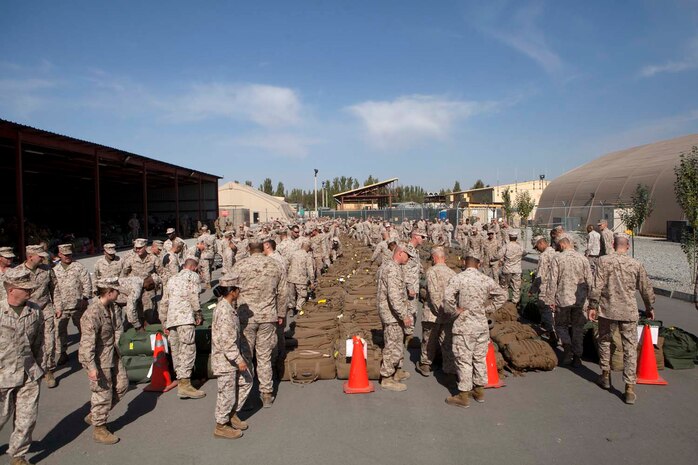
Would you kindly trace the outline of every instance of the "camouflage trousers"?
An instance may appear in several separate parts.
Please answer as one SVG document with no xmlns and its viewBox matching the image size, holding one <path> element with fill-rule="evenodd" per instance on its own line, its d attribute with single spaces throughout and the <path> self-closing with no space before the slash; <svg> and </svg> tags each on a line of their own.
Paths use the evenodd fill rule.
<svg viewBox="0 0 698 465">
<path fill-rule="evenodd" d="M 195 325 L 181 325 L 169 329 L 168 341 L 170 345 L 175 373 L 178 379 L 190 379 L 195 362 L 196 355 L 195 334 Z"/>
<path fill-rule="evenodd" d="M 485 386 L 487 383 L 487 372 L 486 359 L 489 341 L 489 330 L 465 334 L 453 334 L 452 346 L 456 365 L 458 380 L 458 390 L 462 392 L 472 391 L 473 386 Z"/>
<path fill-rule="evenodd" d="M 121 400 L 128 390 L 129 383 L 125 367 L 119 358 L 114 368 L 98 369 L 98 377 L 97 381 L 90 381 L 91 399 L 91 421 L 94 426 L 102 426 L 106 424 L 110 410 Z"/>
<path fill-rule="evenodd" d="M 439 347 L 439 341 L 440 325 L 434 322 L 428 322 L 422 321 L 421 325 L 422 327 L 422 334 L 420 358 L 420 364 L 425 365 L 431 365 L 435 358 Z"/>
<path fill-rule="evenodd" d="M 500 278 L 500 267 L 498 263 L 494 263 L 496 264 L 486 265 L 481 268 L 484 274 L 489 277 L 495 280 L 495 282 L 499 282 Z"/>
<path fill-rule="evenodd" d="M 199 262 L 199 273 L 201 277 L 201 281 L 205 286 L 210 287 L 211 283 L 211 271 L 212 267 L 213 259 L 205 259 L 201 258 Z"/>
<path fill-rule="evenodd" d="M 253 385 L 252 378 L 248 381 L 242 373 L 237 370 L 217 376 L 217 394 L 215 410 L 215 421 L 219 424 L 227 424 L 233 414 L 240 412 L 250 394 Z M 250 367 L 250 374 L 252 372 Z"/>
<path fill-rule="evenodd" d="M 404 347 L 403 343 L 404 333 L 403 328 L 397 323 L 392 324 L 383 324 L 384 336 L 384 348 L 382 354 L 382 362 L 380 372 L 381 377 L 386 378 L 393 376 L 397 369 L 401 367 L 404 355 Z"/>
<path fill-rule="evenodd" d="M 456 374 L 457 372 L 456 364 L 453 352 L 452 342 L 453 338 L 452 329 L 454 324 L 450 323 L 437 324 L 438 334 L 438 340 L 442 356 L 442 371 L 447 374 Z"/>
<path fill-rule="evenodd" d="M 636 373 L 637 363 L 637 347 L 638 343 L 637 326 L 637 321 L 617 321 L 599 317 L 598 322 L 598 346 L 601 370 L 606 371 L 610 371 L 611 348 L 612 334 L 616 328 L 620 332 L 623 350 L 623 379 L 626 384 L 635 384 L 637 379 Z"/>
<path fill-rule="evenodd" d="M 541 324 L 544 329 L 552 336 L 555 332 L 555 319 L 554 314 L 551 307 L 545 304 L 542 300 L 538 299 L 537 304 L 538 309 L 541 316 Z"/>
<path fill-rule="evenodd" d="M 506 291 L 508 290 L 511 291 L 511 297 L 509 300 L 517 305 L 520 300 L 521 278 L 520 273 L 501 273 L 499 280 L 500 284 L 500 287 Z"/>
<path fill-rule="evenodd" d="M 61 317 L 56 320 L 55 329 L 56 327 L 56 349 L 55 353 L 59 356 L 67 355 L 67 346 L 68 348 L 67 335 L 68 324 L 71 320 L 80 333 L 80 319 L 83 313 L 83 311 L 76 309 L 70 309 L 68 310 L 63 310 Z"/>
<path fill-rule="evenodd" d="M 273 388 L 272 354 L 278 342 L 277 327 L 277 323 L 248 323 L 242 328 L 243 342 L 241 346 L 244 358 L 249 361 L 256 360 L 257 364 L 257 375 L 259 382 L 259 389 L 260 393 L 272 394 Z"/>
<path fill-rule="evenodd" d="M 583 352 L 584 325 L 586 324 L 587 320 L 582 307 L 571 306 L 573 307 L 559 307 L 556 311 L 554 316 L 555 326 L 555 331 L 560 342 L 565 346 L 571 346 L 574 355 L 581 357 Z"/>
<path fill-rule="evenodd" d="M 414 334 L 414 324 L 416 321 L 416 316 L 418 312 L 419 308 L 419 301 L 418 295 L 413 298 L 408 297 L 407 304 L 408 304 L 409 312 L 412 317 L 413 325 L 404 327 L 404 334 L 410 336 Z"/>
<path fill-rule="evenodd" d="M 44 359 L 42 365 L 46 371 L 51 372 L 55 370 L 57 361 L 56 354 L 56 331 L 55 327 L 56 323 L 55 312 L 53 305 L 49 304 L 42 310 L 44 321 Z"/>
<path fill-rule="evenodd" d="M 313 260 L 315 275 L 315 280 L 319 279 L 322 273 L 322 269 L 324 265 L 322 256 L 319 256 L 315 257 L 314 255 Z"/>
<path fill-rule="evenodd" d="M 38 415 L 39 397 L 40 388 L 39 381 L 28 382 L 23 385 L 11 388 L 4 388 L 0 389 L 0 429 L 2 429 L 9 420 L 13 420 L 13 430 L 10 436 L 7 452 L 10 457 L 22 457 L 28 452 L 32 439 L 32 433 L 34 429 Z"/>
<path fill-rule="evenodd" d="M 308 286 L 304 284 L 289 283 L 288 286 L 289 290 L 288 299 L 288 307 L 300 311 L 305 303 L 307 299 L 308 291 Z"/>
</svg>

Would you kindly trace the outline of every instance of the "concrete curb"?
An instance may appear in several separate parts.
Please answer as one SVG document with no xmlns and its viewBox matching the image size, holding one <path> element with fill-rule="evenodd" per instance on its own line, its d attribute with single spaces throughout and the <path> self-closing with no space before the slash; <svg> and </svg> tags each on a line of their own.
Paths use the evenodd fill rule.
<svg viewBox="0 0 698 465">
<path fill-rule="evenodd" d="M 689 303 L 693 303 L 694 301 L 693 295 L 682 291 L 674 290 L 670 290 L 654 286 L 653 287 L 655 294 L 665 297 L 679 300 L 684 301 Z M 526 256 L 522 260 L 530 263 L 537 264 L 538 262 L 537 257 Z"/>
</svg>

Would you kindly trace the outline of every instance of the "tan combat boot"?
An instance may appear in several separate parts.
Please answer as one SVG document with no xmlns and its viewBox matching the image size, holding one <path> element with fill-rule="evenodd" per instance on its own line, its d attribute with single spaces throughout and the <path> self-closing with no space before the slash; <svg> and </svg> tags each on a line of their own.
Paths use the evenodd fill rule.
<svg viewBox="0 0 698 465">
<path fill-rule="evenodd" d="M 91 413 L 90 413 L 85 417 L 84 418 L 84 422 L 88 425 L 92 426 L 92 420 Z"/>
<path fill-rule="evenodd" d="M 453 396 L 446 398 L 445 402 L 449 405 L 455 406 L 463 408 L 469 408 L 469 397 L 470 391 L 462 391 L 457 394 Z"/>
<path fill-rule="evenodd" d="M 484 403 L 485 401 L 484 396 L 485 398 L 485 392 L 484 387 L 480 386 L 475 386 L 472 392 L 472 399 L 479 403 Z"/>
<path fill-rule="evenodd" d="M 235 414 L 230 418 L 230 422 L 233 428 L 237 430 L 247 430 L 249 426 L 246 422 L 240 419 L 237 414 Z"/>
<path fill-rule="evenodd" d="M 626 384 L 625 389 L 624 400 L 626 404 L 633 405 L 635 402 L 637 397 L 634 391 L 634 385 L 632 384 Z"/>
<path fill-rule="evenodd" d="M 119 438 L 108 431 L 107 427 L 103 425 L 101 426 L 95 426 L 93 436 L 94 441 L 100 444 L 111 445 L 115 444 L 119 442 Z"/>
<path fill-rule="evenodd" d="M 243 436 L 242 431 L 235 429 L 229 424 L 216 424 L 213 434 L 215 438 L 226 439 L 237 439 Z"/>
<path fill-rule="evenodd" d="M 394 375 L 394 379 L 398 382 L 400 382 L 409 379 L 411 375 L 409 372 L 407 372 L 400 368 L 398 368 L 395 373 Z"/>
<path fill-rule="evenodd" d="M 198 399 L 203 398 L 207 395 L 205 392 L 195 389 L 191 384 L 190 379 L 180 379 L 178 382 L 178 390 L 177 394 L 179 398 L 184 399 L 190 398 L 193 399 Z"/>
<path fill-rule="evenodd" d="M 431 368 L 429 365 L 418 363 L 415 368 L 415 370 L 423 376 L 425 377 L 429 377 L 430 376 Z"/>
<path fill-rule="evenodd" d="M 54 377 L 53 372 L 49 371 L 47 371 L 44 376 L 46 383 L 47 388 L 54 388 L 57 386 L 57 382 Z"/>
<path fill-rule="evenodd" d="M 406 391 L 408 387 L 404 384 L 399 382 L 393 377 L 389 377 L 385 378 L 381 378 L 380 385 L 383 390 L 387 390 L 399 392 Z"/>
<path fill-rule="evenodd" d="M 261 396 L 262 401 L 263 405 L 263 408 L 270 408 L 275 400 L 273 394 L 271 393 L 262 393 Z"/>
<path fill-rule="evenodd" d="M 611 372 L 607 370 L 603 370 L 601 374 L 597 380 L 597 384 L 603 389 L 608 390 L 611 388 L 610 373 Z"/>
<path fill-rule="evenodd" d="M 12 465 L 30 465 L 30 463 L 22 456 L 20 457 L 12 457 L 10 460 L 9 464 Z"/>
</svg>

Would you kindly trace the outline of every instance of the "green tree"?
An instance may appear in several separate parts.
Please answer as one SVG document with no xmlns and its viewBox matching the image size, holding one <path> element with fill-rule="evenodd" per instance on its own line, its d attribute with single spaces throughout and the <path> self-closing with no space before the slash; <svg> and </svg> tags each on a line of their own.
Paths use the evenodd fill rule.
<svg viewBox="0 0 698 465">
<path fill-rule="evenodd" d="M 485 187 L 484 183 L 483 182 L 481 179 L 478 179 L 473 185 L 471 188 L 472 189 L 477 189 Z"/>
<path fill-rule="evenodd" d="M 625 224 L 626 228 L 632 231 L 632 254 L 634 258 L 635 246 L 634 239 L 639 232 L 644 222 L 652 213 L 654 206 L 654 202 L 650 194 L 648 187 L 642 184 L 638 184 L 634 192 L 631 197 L 630 204 L 627 205 L 621 201 L 617 204 L 620 210 L 620 218 Z"/>
<path fill-rule="evenodd" d="M 272 195 L 273 193 L 273 186 L 272 181 L 270 178 L 266 178 L 261 185 L 260 184 L 259 190 L 264 192 L 267 194 Z"/>
<path fill-rule="evenodd" d="M 452 192 L 459 192 L 462 190 L 459 181 L 456 180 L 453 187 Z"/>
<path fill-rule="evenodd" d="M 514 211 L 514 207 L 512 203 L 511 192 L 509 188 L 506 188 L 502 193 L 502 199 L 503 203 L 502 207 L 507 223 L 511 223 L 511 218 Z"/>
<path fill-rule="evenodd" d="M 280 197 L 285 197 L 285 188 L 283 183 L 282 182 L 278 182 L 276 190 L 274 193 L 275 196 Z"/>
<path fill-rule="evenodd" d="M 364 182 L 364 186 L 366 186 L 380 182 L 379 181 L 379 180 L 371 175 L 369 175 L 368 179 Z"/>
<path fill-rule="evenodd" d="M 252 181 L 248 180 L 246 180 L 245 183 L 246 186 L 252 187 L 253 185 Z"/>
<path fill-rule="evenodd" d="M 515 203 L 515 207 L 521 219 L 523 228 L 523 238 L 524 244 L 526 241 L 528 223 L 528 220 L 531 213 L 535 207 L 535 204 L 528 191 L 522 191 L 516 196 Z"/>
<path fill-rule="evenodd" d="M 679 164 L 674 168 L 676 179 L 674 185 L 675 194 L 678 202 L 683 211 L 689 226 L 682 236 L 681 246 L 687 258 L 691 272 L 691 282 L 695 282 L 698 271 L 698 146 L 693 146 L 690 153 L 681 153 Z"/>
</svg>

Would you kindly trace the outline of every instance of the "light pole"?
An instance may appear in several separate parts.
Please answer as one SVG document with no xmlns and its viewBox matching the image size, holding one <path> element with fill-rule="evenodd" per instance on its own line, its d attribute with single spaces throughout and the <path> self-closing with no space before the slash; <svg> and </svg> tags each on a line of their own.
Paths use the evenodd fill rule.
<svg viewBox="0 0 698 465">
<path fill-rule="evenodd" d="M 318 169 L 314 169 L 314 196 L 315 212 L 316 218 L 318 217 L 317 190 L 317 179 Z"/>
</svg>

